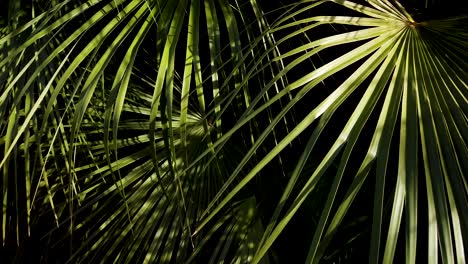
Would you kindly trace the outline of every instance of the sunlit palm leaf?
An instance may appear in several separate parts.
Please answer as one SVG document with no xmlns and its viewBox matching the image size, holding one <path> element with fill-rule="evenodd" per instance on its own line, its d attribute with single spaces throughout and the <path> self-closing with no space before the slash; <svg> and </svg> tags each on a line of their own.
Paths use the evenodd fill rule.
<svg viewBox="0 0 468 264">
<path fill-rule="evenodd" d="M 465 261 L 467 210 L 465 181 L 466 169 L 466 132 L 466 125 L 467 64 L 457 59 L 468 56 L 466 51 L 457 48 L 468 44 L 463 34 L 441 36 L 441 31 L 457 30 L 466 18 L 420 22 L 414 22 L 404 8 L 386 1 L 370 1 L 371 7 L 344 1 L 331 1 L 373 18 L 322 16 L 290 22 L 293 16 L 286 15 L 272 26 L 271 30 L 279 32 L 289 27 L 313 22 L 317 26 L 325 23 L 346 24 L 371 28 L 315 40 L 284 54 L 284 57 L 308 51 L 290 63 L 279 75 L 286 74 L 298 64 L 321 50 L 348 42 L 371 39 L 357 48 L 313 71 L 287 86 L 285 90 L 300 89 L 295 98 L 276 118 L 280 118 L 311 89 L 334 73 L 368 57 L 348 79 L 315 108 L 274 148 L 221 200 L 213 201 L 208 209 L 209 215 L 199 226 L 198 231 L 215 215 L 278 154 L 316 120 L 320 119 L 268 226 L 254 262 L 258 262 L 269 248 L 314 188 L 318 180 L 337 157 L 341 156 L 340 164 L 309 251 L 308 262 L 319 260 L 323 251 L 317 255 L 317 249 L 329 241 L 372 168 L 375 168 L 375 197 L 370 262 L 380 262 L 380 241 L 388 241 L 383 255 L 386 262 L 392 262 L 404 205 L 406 199 L 407 262 L 411 263 L 415 261 L 418 216 L 417 205 L 425 202 L 417 198 L 417 180 L 426 182 L 429 229 L 428 253 L 440 252 L 444 262 Z M 354 91 L 364 85 L 367 89 L 336 141 L 298 194 L 291 196 L 291 192 L 318 139 L 335 112 Z M 376 113 L 380 115 L 368 152 L 355 178 L 355 182 L 348 189 L 348 193 L 342 202 L 335 201 L 342 177 L 351 177 L 348 163 L 369 117 Z M 388 231 L 388 240 L 381 236 L 384 200 L 390 199 L 396 187 L 385 187 L 398 174 L 392 217 Z M 387 174 L 392 136 L 400 138 L 400 168 Z M 298 12 L 290 11 L 295 16 L 317 6 L 313 4 L 299 5 L 295 7 Z M 282 212 L 284 203 L 291 198 L 293 203 L 286 212 Z M 418 156 L 424 161 L 424 172 L 418 171 Z M 262 133 L 267 136 L 277 123 L 273 123 Z M 260 144 L 262 137 L 248 153 L 253 153 Z M 331 210 L 336 202 L 340 205 L 335 213 Z M 400 134 L 394 128 L 400 119 Z M 245 163 L 241 163 L 236 171 L 240 171 Z M 383 106 L 378 106 L 378 100 L 383 101 Z M 256 116 L 256 111 L 245 118 Z M 427 259 L 434 260 L 438 259 L 429 255 Z M 423 148 L 418 154 L 418 146 Z"/>
</svg>

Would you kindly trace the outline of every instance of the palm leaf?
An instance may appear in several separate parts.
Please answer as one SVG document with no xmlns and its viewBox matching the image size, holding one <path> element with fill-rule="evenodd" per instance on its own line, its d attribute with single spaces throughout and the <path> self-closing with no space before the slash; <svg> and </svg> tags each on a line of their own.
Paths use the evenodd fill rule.
<svg viewBox="0 0 468 264">
<path fill-rule="evenodd" d="M 374 18 L 373 25 L 365 23 L 367 18 L 351 17 L 314 17 L 300 21 L 288 22 L 288 16 L 272 25 L 272 31 L 311 22 L 320 23 L 326 19 L 328 23 L 349 24 L 360 26 L 374 26 L 376 34 L 368 36 L 374 38 L 361 46 L 313 71 L 287 86 L 285 90 L 301 89 L 290 104 L 296 103 L 304 94 L 334 73 L 366 57 L 371 56 L 348 79 L 315 108 L 242 179 L 213 209 L 207 208 L 210 213 L 199 226 L 198 231 L 214 216 L 278 154 L 316 120 L 320 118 L 320 122 L 315 129 L 285 192 L 264 235 L 263 243 L 257 252 L 254 262 L 259 261 L 303 203 L 310 192 L 314 190 L 315 184 L 336 157 L 341 156 L 339 168 L 309 251 L 308 261 L 321 259 L 316 253 L 322 241 L 328 241 L 336 229 L 369 173 L 371 166 L 375 166 L 376 182 L 370 262 L 380 262 L 380 243 L 383 239 L 381 233 L 384 200 L 388 199 L 385 192 L 396 193 L 383 261 L 392 262 L 405 199 L 407 204 L 407 262 L 415 262 L 417 210 L 417 177 L 426 182 L 427 189 L 429 213 L 426 217 L 430 223 L 430 237 L 438 237 L 440 244 L 428 243 L 430 253 L 439 251 L 444 261 L 464 260 L 463 232 L 459 219 L 466 218 L 466 190 L 463 186 L 464 165 L 466 143 L 460 131 L 466 129 L 466 113 L 463 109 L 466 104 L 466 69 L 466 63 L 450 63 L 460 57 L 466 57 L 466 52 L 460 49 L 447 50 L 449 46 L 466 46 L 466 40 L 463 36 L 443 38 L 447 45 L 441 46 L 433 40 L 443 37 L 437 33 L 442 25 L 448 29 L 450 24 L 455 28 L 467 18 L 462 18 L 416 23 L 401 6 L 385 1 L 371 1 L 372 8 L 345 1 L 331 1 Z M 328 153 L 296 196 L 290 197 L 291 191 L 295 186 L 296 180 L 314 147 L 315 143 L 334 113 L 356 88 L 364 85 L 367 89 L 352 115 Z M 372 113 L 380 113 L 380 118 L 366 156 L 345 199 L 334 203 L 341 180 L 345 175 L 351 155 L 356 149 L 355 145 L 368 118 Z M 286 74 L 301 61 L 328 47 L 326 37 L 298 47 L 284 57 L 308 51 L 277 74 Z M 386 176 L 389 156 L 394 127 L 399 118 L 402 132 L 394 136 L 400 139 L 400 164 L 397 174 Z M 413 107 L 411 120 L 399 115 L 403 98 L 407 98 L 410 90 L 413 94 Z M 348 36 L 359 40 L 359 30 L 348 34 L 334 35 L 335 40 L 330 46 L 337 45 Z M 449 205 L 453 192 L 448 190 L 458 185 L 460 203 Z M 398 175 L 397 188 L 384 186 L 392 175 Z M 286 212 L 281 214 L 284 203 L 291 198 L 293 203 Z M 424 173 L 418 172 L 418 154 L 424 162 Z M 454 228 L 462 233 L 455 241 L 458 249 L 453 248 Z M 324 239 L 322 234 L 329 222 L 328 217 L 335 215 Z M 261 134 L 267 136 L 277 124 L 273 123 Z M 286 106 L 275 119 L 281 118 L 290 109 Z M 376 103 L 384 97 L 384 105 L 376 109 Z M 290 12 L 294 14 L 294 8 L 305 12 L 298 3 Z M 374 74 L 371 84 L 366 84 L 366 79 Z M 444 144 L 438 138 L 440 133 L 444 134 Z M 340 208 L 335 214 L 331 211 L 333 206 Z M 254 153 L 259 142 L 248 153 Z M 441 56 L 450 52 L 454 57 Z M 422 147 L 421 153 L 417 153 L 418 145 Z M 458 122 L 450 116 L 459 116 Z M 238 165 L 238 172 L 245 163 Z M 411 131 L 406 131 L 405 127 L 411 127 Z M 448 216 L 449 207 L 453 215 Z M 410 103 L 405 103 L 406 110 Z M 434 119 L 438 116 L 447 118 Z M 448 105 L 454 106 L 450 111 Z"/>
<path fill-rule="evenodd" d="M 275 246 L 282 246 L 294 220 L 303 216 L 303 211 L 314 211 L 312 225 L 301 228 L 305 243 L 298 241 L 306 253 L 298 258 L 310 264 L 341 257 L 337 240 L 344 232 L 352 233 L 342 248 L 353 247 L 365 237 L 370 263 L 392 263 L 404 258 L 407 263 L 424 262 L 465 263 L 468 231 L 467 182 L 467 95 L 468 65 L 466 15 L 421 21 L 396 1 L 372 0 L 362 3 L 340 0 L 305 0 L 281 5 L 266 12 L 256 0 L 162 0 L 92 0 L 84 1 L 34 1 L 29 12 L 9 17 L 0 27 L 0 112 L 2 188 L 2 242 L 20 244 L 26 236 L 39 236 L 52 242 L 42 254 L 55 255 L 60 262 L 196 262 L 267 263 L 276 260 Z M 369 226 L 369 238 L 364 229 L 350 232 L 348 227 L 363 221 Z M 413 0 L 411 6 L 427 9 L 433 2 Z M 361 216 L 355 206 L 372 208 L 367 215 Z"/>
</svg>

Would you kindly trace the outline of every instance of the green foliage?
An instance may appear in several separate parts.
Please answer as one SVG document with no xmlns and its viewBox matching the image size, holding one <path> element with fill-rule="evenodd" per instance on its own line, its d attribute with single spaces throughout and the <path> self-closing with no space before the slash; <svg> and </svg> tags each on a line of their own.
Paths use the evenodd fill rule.
<svg viewBox="0 0 468 264">
<path fill-rule="evenodd" d="M 465 14 L 419 21 L 397 1 L 375 0 L 360 3 L 341 0 L 303 0 L 268 8 L 256 0 L 97 0 L 77 1 L 65 0 L 13 5 L 0 30 L 0 134 L 2 182 L 2 236 L 5 250 L 17 248 L 16 260 L 47 258 L 58 262 L 205 263 L 284 263 L 286 259 L 310 263 L 367 260 L 371 263 L 421 262 L 465 263 L 468 234 L 467 180 L 468 166 L 467 86 L 468 74 L 468 18 Z M 428 8 L 432 1 L 411 1 L 411 7 Z M 284 255 L 291 247 L 294 257 Z"/>
</svg>

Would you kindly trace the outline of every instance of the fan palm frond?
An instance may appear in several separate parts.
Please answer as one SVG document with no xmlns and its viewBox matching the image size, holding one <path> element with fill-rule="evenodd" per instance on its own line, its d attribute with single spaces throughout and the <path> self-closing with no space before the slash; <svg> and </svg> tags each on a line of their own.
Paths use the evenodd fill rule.
<svg viewBox="0 0 468 264">
<path fill-rule="evenodd" d="M 364 222 L 369 225 L 368 258 L 369 263 L 393 263 L 403 251 L 407 263 L 424 262 L 465 263 L 468 236 L 467 175 L 468 171 L 467 124 L 468 32 L 466 15 L 421 21 L 397 1 L 371 0 L 361 3 L 342 0 L 302 0 L 265 12 L 257 1 L 232 0 L 107 0 L 67 1 L 33 3 L 29 21 L 2 26 L 0 41 L 0 143 L 2 150 L 2 242 L 21 241 L 47 222 L 43 238 L 52 242 L 44 254 L 69 250 L 56 258 L 72 262 L 108 261 L 113 262 L 188 263 L 195 262 L 268 263 L 276 259 L 274 248 L 303 211 L 317 211 L 309 226 L 302 228 L 306 253 L 303 257 L 307 263 L 315 263 L 333 256 L 339 249 L 331 248 L 340 234 L 356 224 Z M 353 207 L 367 205 L 360 197 L 370 201 L 368 218 L 353 215 Z M 356 231 L 344 242 L 351 245 L 363 232 Z M 429 7 L 429 1 L 412 1 L 413 6 Z"/>
<path fill-rule="evenodd" d="M 439 253 L 445 263 L 465 261 L 467 210 L 466 165 L 466 128 L 467 63 L 462 60 L 468 56 L 463 47 L 467 46 L 465 17 L 419 22 L 414 21 L 401 5 L 384 1 L 370 1 L 368 6 L 346 1 L 305 1 L 295 6 L 271 25 L 271 32 L 284 36 L 276 42 L 281 51 L 281 42 L 292 39 L 305 32 L 313 38 L 314 30 L 323 25 L 349 25 L 360 29 L 317 39 L 290 49 L 278 58 L 291 60 L 278 75 L 289 75 L 315 55 L 340 45 L 360 41 L 360 45 L 305 74 L 289 84 L 271 100 L 245 115 L 246 120 L 253 119 L 264 106 L 294 90 L 295 96 L 274 119 L 244 159 L 250 159 L 262 142 L 288 111 L 305 98 L 323 81 L 347 67 L 354 68 L 349 77 L 314 107 L 310 108 L 303 119 L 226 194 L 218 195 L 208 208 L 205 220 L 197 227 L 198 231 L 242 190 L 276 156 L 311 125 L 314 129 L 267 227 L 253 264 L 260 260 L 283 230 L 332 163 L 339 158 L 339 166 L 310 246 L 307 262 L 313 262 L 319 259 L 363 184 L 374 184 L 374 202 L 369 262 L 376 263 L 382 260 L 379 249 L 383 249 L 383 262 L 390 263 L 394 257 L 397 238 L 402 226 L 403 214 L 406 236 L 406 258 L 409 263 L 414 263 L 416 256 L 416 245 L 421 232 L 428 232 L 428 261 L 436 261 Z M 298 187 L 296 183 L 304 165 L 308 163 L 322 133 L 333 122 L 334 113 L 360 89 L 365 89 L 336 139 L 305 183 Z M 297 21 L 299 14 L 307 14 L 329 2 L 343 6 L 364 16 L 311 16 Z M 363 129 L 369 130 L 373 128 L 374 132 L 356 172 L 350 162 L 365 145 L 356 143 L 363 137 Z M 388 200 L 391 204 L 390 223 L 383 223 L 384 205 Z M 397 170 L 389 167 L 392 151 L 398 152 Z M 422 199 L 418 192 L 421 182 L 425 183 L 426 199 Z M 417 231 L 422 218 L 427 224 L 427 230 Z M 344 186 L 340 183 L 354 174 L 351 184 Z M 392 140 L 399 140 L 398 150 L 392 148 Z M 418 207 L 429 208 L 424 214 L 418 213 Z M 272 79 L 263 91 L 267 91 L 276 80 Z M 368 119 L 373 115 L 378 117 L 378 121 L 373 123 Z M 337 195 L 340 188 L 346 192 L 345 196 Z M 244 163 L 240 163 L 235 171 L 240 171 Z M 284 209 L 286 200 L 293 204 Z M 297 30 L 292 33 L 287 31 L 297 26 Z M 299 188 L 299 192 L 293 193 L 294 188 Z M 422 167 L 417 163 L 422 160 Z"/>
<path fill-rule="evenodd" d="M 18 45 L 8 45 L 7 54 L 0 62 L 2 76 L 6 76 L 0 100 L 0 113 L 9 118 L 1 120 L 3 155 L 1 162 L 3 170 L 3 241 L 14 228 L 8 224 L 13 212 L 28 211 L 28 218 L 35 208 L 49 204 L 49 209 L 40 208 L 39 215 L 52 214 L 58 227 L 48 235 L 71 240 L 71 260 L 91 260 L 106 248 L 105 258 L 122 260 L 141 259 L 142 255 L 134 253 L 142 249 L 153 252 L 143 257 L 148 260 L 168 261 L 172 259 L 182 259 L 190 252 L 191 230 L 210 198 L 220 186 L 231 162 L 237 159 L 239 147 L 205 156 L 212 165 L 189 166 L 200 151 L 211 148 L 212 139 L 222 135 L 221 118 L 212 123 L 210 116 L 221 112 L 219 101 L 249 102 L 248 92 L 237 96 L 244 69 L 240 34 L 252 36 L 256 26 L 236 13 L 249 7 L 252 14 L 259 8 L 255 1 L 232 5 L 225 1 L 85 1 L 81 4 L 64 1 L 3 37 L 0 44 L 18 41 Z M 27 172 L 26 192 L 20 190 L 24 185 L 7 181 Z M 25 172 L 16 166 L 20 160 L 27 162 Z M 200 35 L 207 33 L 208 43 L 199 43 Z M 200 28 L 200 18 L 203 14 L 207 28 Z M 19 227 L 23 218 L 17 214 L 14 221 Z M 219 77 L 233 79 L 220 85 Z M 180 52 L 185 53 L 185 60 L 176 60 Z M 210 72 L 201 72 L 205 65 L 210 65 Z M 245 23 L 243 30 L 239 30 L 237 23 Z M 226 54 L 231 55 L 227 61 L 220 59 Z M 226 34 L 220 32 L 220 27 L 226 28 Z M 155 220 L 158 225 L 148 225 Z M 112 210 L 112 216 L 104 216 Z M 245 107 L 238 103 L 238 109 Z"/>
</svg>

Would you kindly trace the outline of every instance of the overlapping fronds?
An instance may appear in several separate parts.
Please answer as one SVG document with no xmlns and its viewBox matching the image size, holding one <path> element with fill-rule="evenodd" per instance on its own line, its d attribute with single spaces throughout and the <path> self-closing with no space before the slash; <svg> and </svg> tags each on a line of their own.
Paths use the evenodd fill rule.
<svg viewBox="0 0 468 264">
<path fill-rule="evenodd" d="M 318 216 L 304 229 L 304 240 L 297 242 L 307 249 L 306 263 L 317 263 L 331 255 L 336 238 L 352 220 L 347 219 L 361 196 L 370 199 L 368 253 L 370 263 L 391 263 L 404 252 L 406 263 L 424 262 L 465 263 L 468 235 L 467 176 L 468 152 L 467 143 L 468 17 L 462 16 L 417 22 L 398 1 L 372 0 L 362 3 L 340 0 L 302 0 L 265 13 L 256 0 L 158 0 L 87 0 L 33 4 L 31 21 L 2 27 L 0 42 L 0 134 L 2 181 L 2 235 L 4 243 L 16 243 L 35 232 L 51 242 L 45 252 L 71 262 L 191 263 L 196 262 L 269 263 L 275 254 L 269 254 L 302 210 L 315 210 Z M 50 229 L 46 233 L 38 231 L 38 223 Z M 46 7 L 36 14 L 34 6 Z M 52 253 L 68 248 L 68 253 Z"/>
<path fill-rule="evenodd" d="M 188 166 L 223 133 L 220 102 L 224 101 L 230 110 L 243 111 L 250 100 L 248 90 L 239 89 L 248 55 L 250 61 L 255 48 L 250 48 L 246 56 L 242 56 L 241 38 L 257 38 L 253 34 L 266 25 L 255 1 L 232 4 L 227 1 L 141 1 L 62 1 L 24 25 L 12 29 L 0 42 L 6 53 L 1 59 L 2 91 L 0 106 L 3 156 L 1 160 L 3 171 L 2 241 L 17 240 L 18 244 L 26 236 L 23 231 L 16 235 L 15 229 L 29 230 L 32 220 L 54 216 L 56 225 L 46 236 L 59 238 L 49 252 L 59 249 L 66 241 L 70 241 L 70 260 L 91 261 L 97 256 L 121 261 L 135 260 L 164 262 L 188 258 L 195 251 L 192 230 L 206 206 L 220 187 L 232 164 L 241 154 L 241 146 L 231 146 L 229 151 L 213 151 L 194 166 Z M 255 211 L 255 197 L 235 205 L 220 221 L 216 229 L 206 233 L 220 239 L 220 230 L 229 230 L 234 237 L 213 258 L 225 258 L 231 247 L 239 251 L 236 258 L 242 259 L 252 254 L 253 232 L 262 226 Z M 244 14 L 258 15 L 258 20 L 247 20 Z"/>
<path fill-rule="evenodd" d="M 197 232 L 216 215 L 277 155 L 309 127 L 314 127 L 302 154 L 269 222 L 253 263 L 261 259 L 284 229 L 334 161 L 339 159 L 339 165 L 317 226 L 311 228 L 314 233 L 306 262 L 315 262 L 319 260 L 354 200 L 364 184 L 374 185 L 374 200 L 369 263 L 392 263 L 399 233 L 405 233 L 404 243 L 407 263 L 416 262 L 417 243 L 425 243 L 429 256 L 421 258 L 433 263 L 440 256 L 444 263 L 465 262 L 465 256 L 468 216 L 466 178 L 467 172 L 467 86 L 466 17 L 420 22 L 414 21 L 401 5 L 384 1 L 369 1 L 369 5 L 362 5 L 347 1 L 303 1 L 273 23 L 270 30 L 278 35 L 284 35 L 277 43 L 281 51 L 281 43 L 302 33 L 308 34 L 312 40 L 295 48 L 288 47 L 278 59 L 291 60 L 277 76 L 286 76 L 302 66 L 303 62 L 328 49 L 360 41 L 358 45 L 346 52 L 334 49 L 338 55 L 289 84 L 275 96 L 239 121 L 254 119 L 264 106 L 295 90 L 295 96 L 272 121 L 243 159 L 251 159 L 255 152 L 280 119 L 301 100 L 308 97 L 321 82 L 347 68 L 353 68 L 347 78 L 336 87 L 328 88 L 328 95 L 316 105 L 307 110 L 304 118 L 269 152 L 228 192 L 218 196 L 206 210 L 206 219 L 198 226 Z M 315 146 L 328 126 L 333 126 L 336 119 L 347 120 L 323 157 L 313 156 Z M 299 20 L 295 18 L 319 7 L 326 2 L 332 2 L 357 12 L 357 16 L 341 16 L 337 14 L 310 16 Z M 314 30 L 327 25 L 349 25 L 355 27 L 347 32 L 314 39 Z M 304 166 L 318 158 L 320 163 L 300 187 L 296 184 Z M 335 114 L 351 97 L 353 101 L 345 113 Z M 360 161 L 351 157 L 362 152 L 363 148 L 367 149 Z M 267 91 L 276 80 L 272 79 L 262 91 Z M 420 239 L 422 233 L 428 233 L 427 243 Z M 351 95 L 360 91 L 361 96 L 357 99 Z M 385 212 L 385 204 L 392 207 L 390 212 Z M 244 163 L 240 163 L 235 171 L 241 171 Z M 367 135 L 371 135 L 370 143 L 364 140 Z M 370 121 L 371 116 L 377 116 L 377 121 Z M 397 140 L 398 148 L 391 144 Z M 343 187 L 342 181 L 350 182 Z M 234 173 L 229 177 L 239 177 Z M 364 129 L 373 133 L 364 133 Z"/>
</svg>

